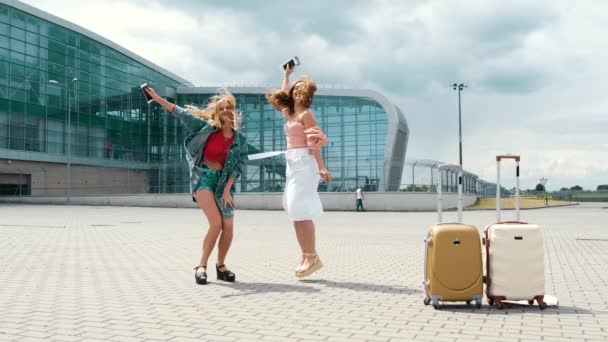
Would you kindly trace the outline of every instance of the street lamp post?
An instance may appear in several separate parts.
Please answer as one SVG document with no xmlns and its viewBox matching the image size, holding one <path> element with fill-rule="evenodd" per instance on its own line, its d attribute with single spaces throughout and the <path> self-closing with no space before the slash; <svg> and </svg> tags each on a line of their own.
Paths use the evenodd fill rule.
<svg viewBox="0 0 608 342">
<path fill-rule="evenodd" d="M 67 159 L 66 165 L 67 181 L 67 185 L 66 204 L 70 205 L 71 203 L 72 181 L 71 176 L 71 114 L 70 97 L 69 84 L 66 84 L 67 113 L 68 118 L 67 129 L 67 153 L 66 151 Z M 48 83 L 56 85 L 59 85 L 59 82 L 55 80 L 49 80 Z M 75 84 L 79 80 L 76 78 L 71 79 L 71 84 Z"/>
<path fill-rule="evenodd" d="M 453 89 L 458 91 L 458 97 L 459 127 L 459 165 L 461 166 L 463 165 L 462 158 L 462 135 L 461 114 L 461 91 L 468 86 L 462 83 L 453 83 L 452 85 Z"/>
<path fill-rule="evenodd" d="M 543 187 L 544 198 L 545 206 L 549 205 L 548 204 L 548 199 L 546 193 L 546 189 L 545 184 L 547 183 L 548 179 L 544 177 L 543 177 L 539 179 L 539 180 Z"/>
</svg>

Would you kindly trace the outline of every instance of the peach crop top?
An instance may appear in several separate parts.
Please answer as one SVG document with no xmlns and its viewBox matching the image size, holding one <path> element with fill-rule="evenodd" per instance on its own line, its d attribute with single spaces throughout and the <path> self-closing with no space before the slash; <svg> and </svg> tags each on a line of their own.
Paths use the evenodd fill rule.
<svg viewBox="0 0 608 342">
<path fill-rule="evenodd" d="M 287 144 L 287 148 L 300 148 L 307 147 L 305 128 L 302 124 L 294 120 L 289 120 L 285 122 L 284 128 L 286 135 Z"/>
</svg>

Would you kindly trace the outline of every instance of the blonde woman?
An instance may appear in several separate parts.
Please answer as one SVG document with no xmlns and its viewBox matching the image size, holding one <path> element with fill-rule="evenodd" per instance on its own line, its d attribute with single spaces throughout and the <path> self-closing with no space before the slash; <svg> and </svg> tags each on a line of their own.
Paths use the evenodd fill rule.
<svg viewBox="0 0 608 342">
<path fill-rule="evenodd" d="M 317 89 L 315 82 L 310 77 L 302 77 L 290 87 L 288 78 L 294 68 L 289 68 L 285 70 L 282 89 L 268 91 L 266 96 L 269 102 L 278 110 L 282 112 L 286 121 L 284 126 L 287 142 L 286 158 L 287 162 L 285 188 L 283 198 L 283 205 L 288 217 L 293 223 L 302 254 L 301 262 L 296 269 L 295 275 L 300 278 L 305 277 L 320 269 L 323 265 L 316 251 L 316 242 L 314 218 L 323 212 L 322 206 L 317 189 L 320 180 L 331 181 L 331 174 L 325 167 L 319 148 L 327 144 L 327 138 L 319 128 L 314 114 L 310 108 L 314 94 Z"/>
<path fill-rule="evenodd" d="M 216 268 L 217 279 L 234 283 L 236 276 L 224 265 L 233 237 L 234 214 L 235 204 L 233 197 L 235 190 L 234 183 L 244 170 L 246 159 L 246 153 L 241 153 L 241 149 L 247 146 L 244 134 L 239 131 L 239 118 L 236 112 L 236 101 L 234 96 L 226 91 L 222 91 L 217 95 L 212 97 L 204 110 L 189 105 L 185 109 L 175 105 L 158 96 L 152 88 L 146 88 L 147 93 L 158 103 L 179 118 L 189 133 L 184 142 L 186 154 L 190 169 L 190 187 L 193 199 L 199 205 L 207 219 L 209 227 L 203 241 L 202 252 L 199 265 L 194 268 L 196 284 L 207 284 L 207 262 L 219 238 Z"/>
</svg>

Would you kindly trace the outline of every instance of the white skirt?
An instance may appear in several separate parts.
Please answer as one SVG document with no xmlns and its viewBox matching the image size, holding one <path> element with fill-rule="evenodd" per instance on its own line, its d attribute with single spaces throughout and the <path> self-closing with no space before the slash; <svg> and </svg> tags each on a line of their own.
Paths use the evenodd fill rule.
<svg viewBox="0 0 608 342">
<path fill-rule="evenodd" d="M 322 213 L 323 209 L 317 189 L 320 179 L 319 169 L 316 160 L 308 148 L 298 148 L 294 149 L 288 149 L 286 153 L 286 182 L 283 197 L 283 207 L 291 221 L 298 221 L 311 220 Z"/>
</svg>

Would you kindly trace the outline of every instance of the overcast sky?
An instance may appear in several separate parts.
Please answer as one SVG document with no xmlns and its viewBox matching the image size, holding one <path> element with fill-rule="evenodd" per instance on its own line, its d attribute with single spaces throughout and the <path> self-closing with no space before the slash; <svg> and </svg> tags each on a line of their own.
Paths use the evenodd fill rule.
<svg viewBox="0 0 608 342">
<path fill-rule="evenodd" d="M 464 168 L 489 181 L 495 181 L 495 155 L 501 153 L 521 153 L 521 188 L 533 188 L 541 177 L 548 178 L 547 189 L 553 190 L 578 184 L 587 189 L 595 189 L 598 184 L 608 184 L 608 98 L 606 94 L 608 75 L 608 19 L 608 1 L 564 0 L 528 1 L 433 1 L 341 1 L 216 1 L 186 0 L 182 1 L 98 0 L 84 3 L 80 0 L 26 0 L 24 2 L 95 32 L 200 86 L 233 85 L 279 85 L 282 74 L 278 65 L 289 56 L 298 55 L 303 62 L 297 73 L 309 74 L 320 84 L 372 89 L 382 93 L 405 112 L 410 130 L 407 158 L 423 158 L 458 163 L 458 94 L 448 86 L 454 82 L 466 82 L 469 86 L 462 94 Z M 514 168 L 505 167 L 503 186 L 514 186 Z"/>
</svg>

